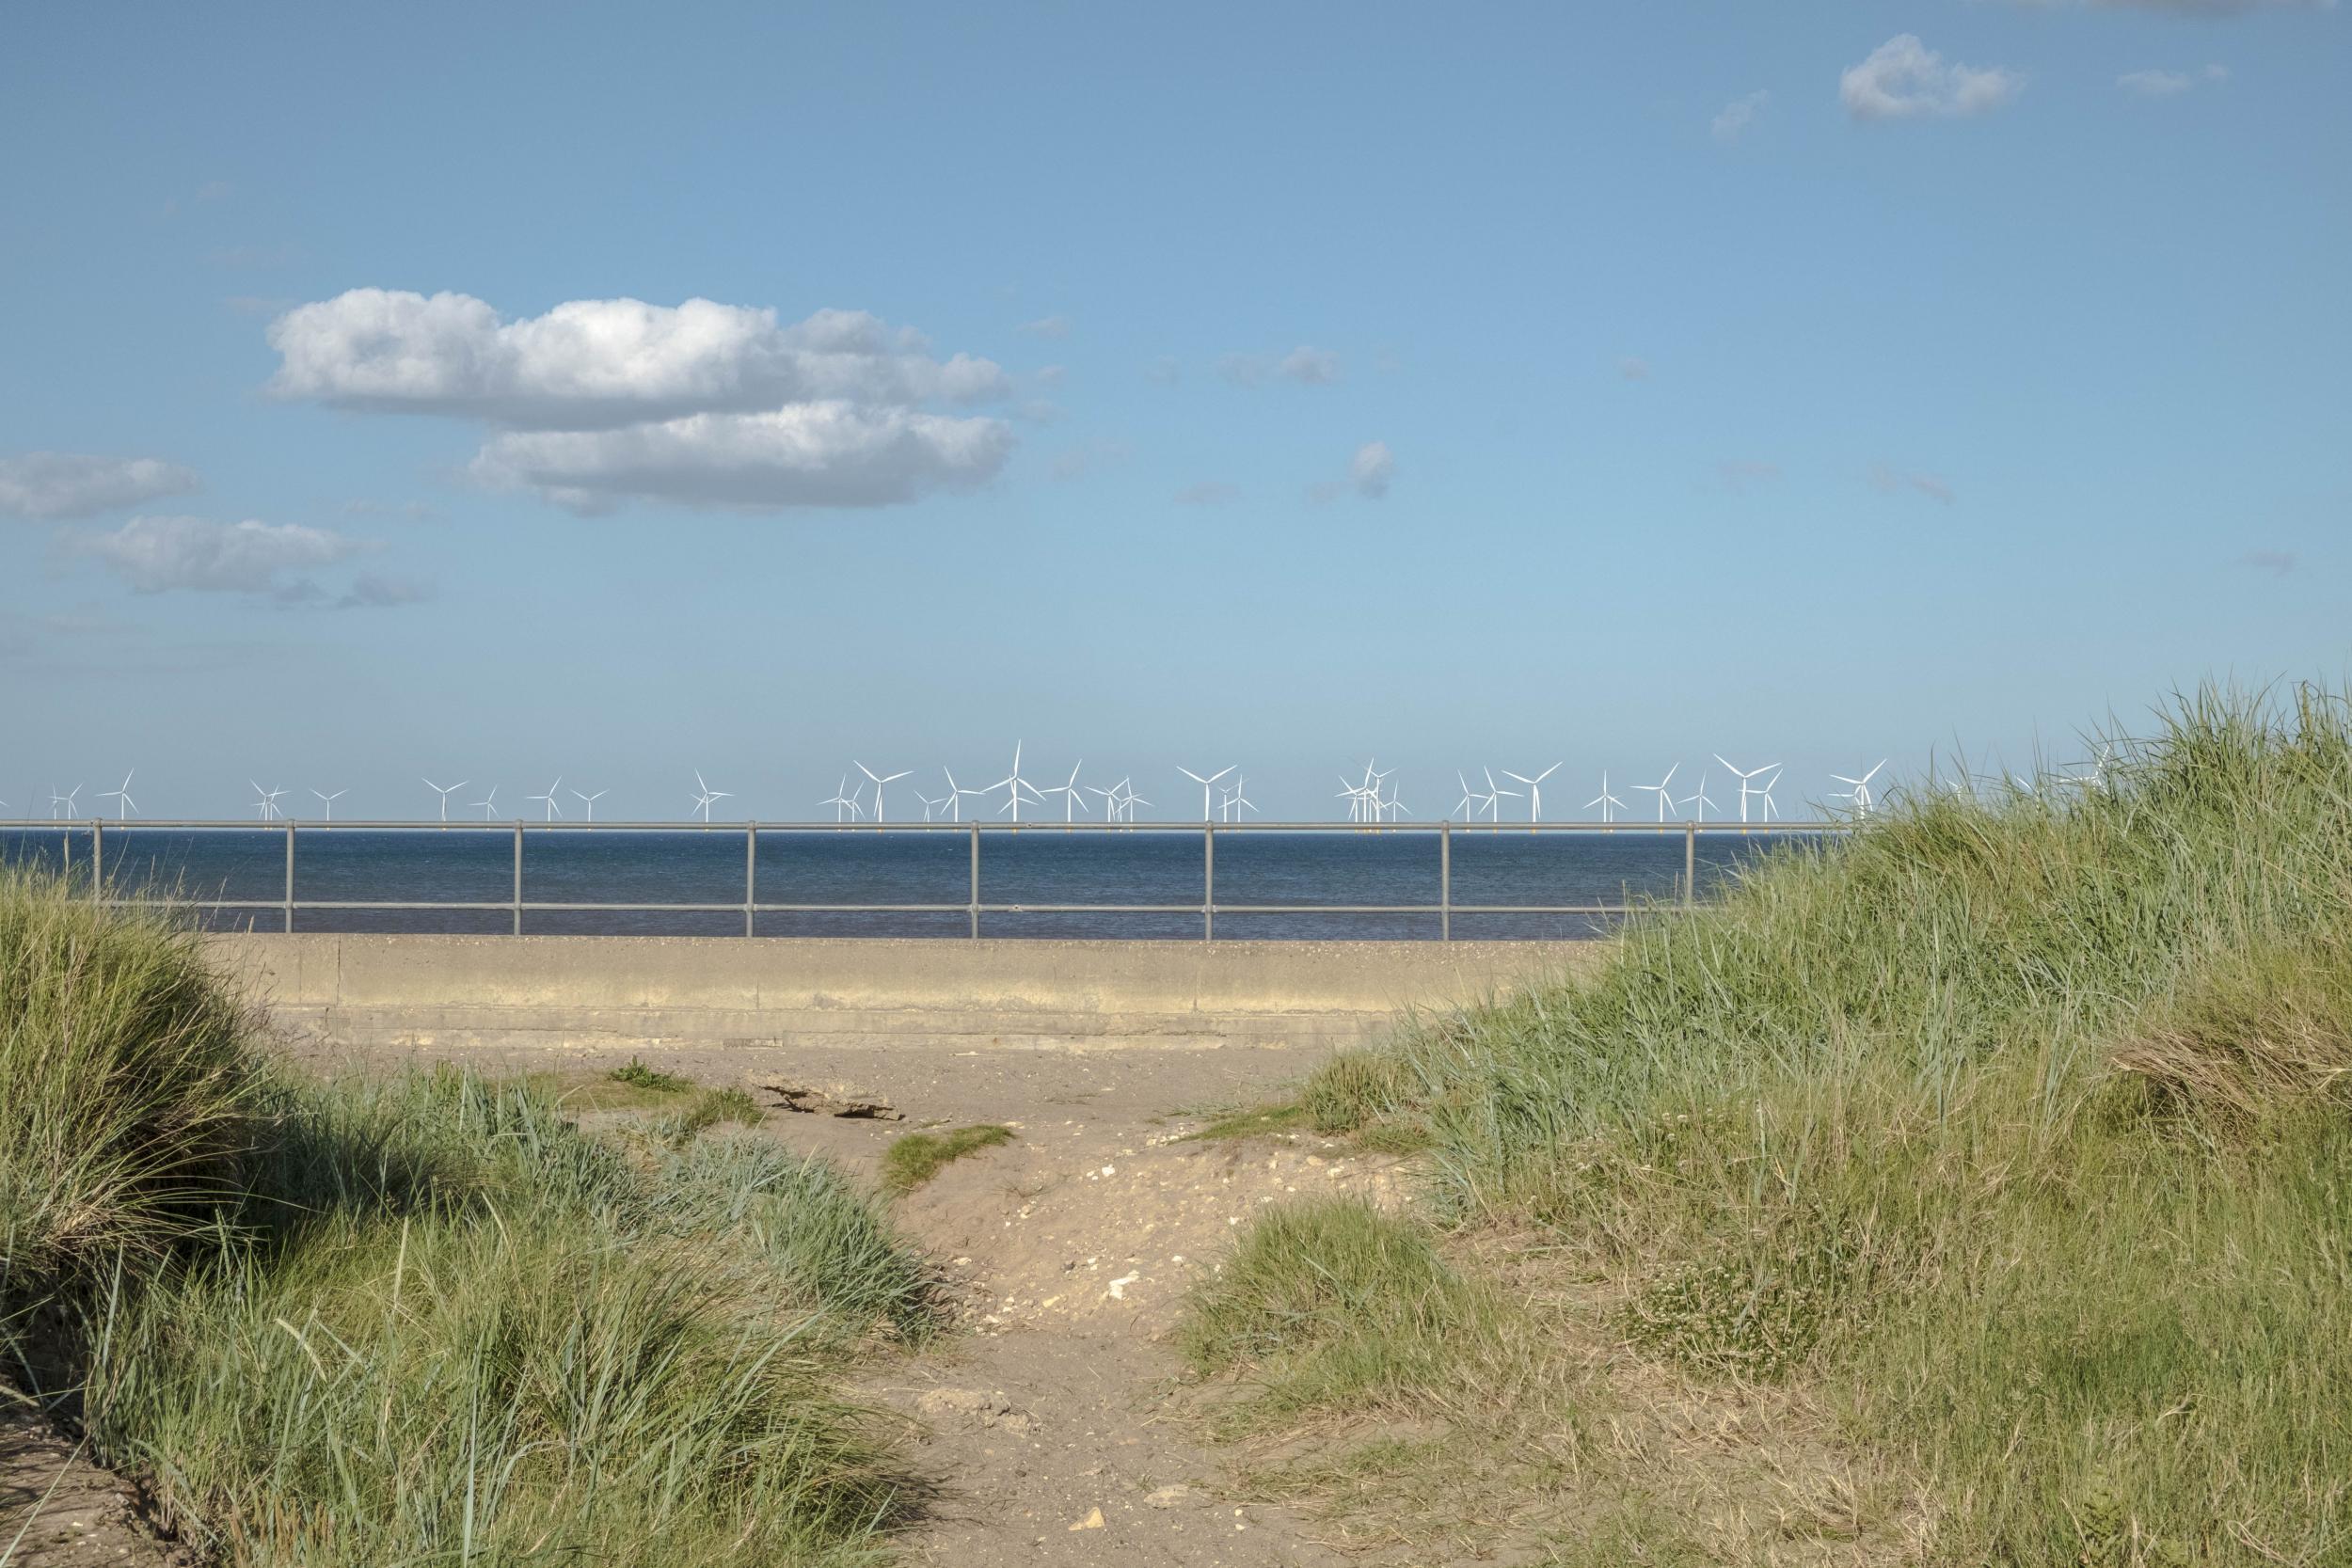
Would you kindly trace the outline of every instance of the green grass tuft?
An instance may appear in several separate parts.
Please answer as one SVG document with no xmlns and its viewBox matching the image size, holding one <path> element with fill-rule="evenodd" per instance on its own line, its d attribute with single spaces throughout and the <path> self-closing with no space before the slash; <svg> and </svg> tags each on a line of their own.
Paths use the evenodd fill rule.
<svg viewBox="0 0 2352 1568">
<path fill-rule="evenodd" d="M 633 1055 L 628 1062 L 612 1069 L 606 1076 L 612 1082 L 635 1088 L 660 1094 L 671 1094 L 683 1091 L 691 1086 L 689 1080 L 653 1068 Z"/>
<path fill-rule="evenodd" d="M 723 1122 L 756 1128 L 764 1119 L 764 1112 L 751 1093 L 741 1087 L 705 1090 L 689 1108 L 656 1122 L 655 1133 L 673 1148 L 681 1148 L 702 1132 Z"/>
<path fill-rule="evenodd" d="M 928 1183 L 944 1166 L 965 1156 L 1012 1141 L 1015 1135 L 1010 1128 L 993 1123 L 961 1127 L 941 1133 L 909 1132 L 889 1145 L 881 1161 L 881 1180 L 885 1190 L 899 1196 Z"/>
</svg>

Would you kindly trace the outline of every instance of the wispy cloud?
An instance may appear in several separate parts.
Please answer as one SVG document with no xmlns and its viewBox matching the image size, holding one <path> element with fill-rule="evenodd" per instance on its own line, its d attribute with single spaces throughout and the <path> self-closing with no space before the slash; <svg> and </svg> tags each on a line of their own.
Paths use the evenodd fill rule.
<svg viewBox="0 0 2352 1568">
<path fill-rule="evenodd" d="M 1219 506 L 1232 503 L 1240 499 L 1241 492 L 1238 486 L 1229 483 L 1216 481 L 1204 481 L 1189 484 L 1175 492 L 1173 499 L 1178 504 L 1196 506 Z"/>
<path fill-rule="evenodd" d="M 1771 96 L 1766 89 L 1757 89 L 1731 102 L 1717 113 L 1711 122 L 1711 134 L 1717 141 L 1727 144 L 1737 141 L 1754 125 L 1769 103 Z"/>
<path fill-rule="evenodd" d="M 1073 325 L 1068 317 L 1055 314 L 1022 324 L 1017 330 L 1026 335 L 1052 340 L 1067 339 Z"/>
<path fill-rule="evenodd" d="M 2145 98 L 2164 98 L 2179 96 L 2189 91 L 2201 82 L 2216 84 L 2228 80 L 2230 73 L 2227 68 L 2218 64 L 2210 64 L 2194 75 L 2186 71 L 2156 69 L 2135 71 L 2122 74 L 2116 80 L 2117 87 L 2129 93 Z"/>
<path fill-rule="evenodd" d="M 1336 353 L 1302 344 L 1279 356 L 1236 353 L 1222 355 L 1217 361 L 1218 373 L 1232 386 L 1256 388 L 1271 378 L 1310 386 L 1333 385 L 1341 379 L 1341 362 Z"/>
<path fill-rule="evenodd" d="M 1650 364 L 1645 359 L 1637 356 L 1625 356 L 1618 359 L 1616 368 L 1621 378 L 1629 381 L 1645 381 L 1650 378 L 1652 372 Z"/>
<path fill-rule="evenodd" d="M 72 546 L 98 560 L 141 594 L 179 590 L 234 593 L 296 602 L 320 597 L 323 591 L 299 573 L 345 562 L 373 548 L 372 543 L 299 524 L 271 524 L 252 519 L 230 523 L 186 515 L 140 515 L 112 531 L 73 536 Z"/>
<path fill-rule="evenodd" d="M 1395 462 L 1391 449 L 1383 441 L 1372 441 L 1360 446 L 1351 457 L 1345 479 L 1321 482 L 1311 487 L 1309 496 L 1318 501 L 1330 501 L 1349 494 L 1366 499 L 1379 499 L 1387 495 L 1394 475 Z"/>
<path fill-rule="evenodd" d="M 429 580 L 362 571 L 355 576 L 349 588 L 336 602 L 336 609 L 357 609 L 389 608 L 423 602 L 435 596 L 435 587 Z"/>
<path fill-rule="evenodd" d="M 2265 548 L 2247 550 L 2233 562 L 2239 567 L 2264 571 L 2281 577 L 2291 574 L 2298 565 L 2298 557 L 2292 552 Z"/>
<path fill-rule="evenodd" d="M 0 515 L 44 520 L 82 518 L 167 496 L 195 491 L 201 483 L 193 469 L 161 460 L 47 451 L 35 451 L 0 459 Z"/>
<path fill-rule="evenodd" d="M 1126 442 L 1111 439 L 1098 439 L 1063 451 L 1054 458 L 1051 467 L 1053 478 L 1062 481 L 1070 481 L 1122 465 L 1133 455 L 1132 449 Z"/>
<path fill-rule="evenodd" d="M 1181 366 L 1175 357 L 1170 356 L 1161 356 L 1145 368 L 1145 379 L 1158 385 L 1170 386 L 1181 380 Z"/>
<path fill-rule="evenodd" d="M 1883 464 L 1872 467 L 1868 481 L 1872 488 L 1883 494 L 1916 493 L 1947 506 L 1956 500 L 1956 491 L 1946 480 L 1930 474 L 1899 470 Z"/>
<path fill-rule="evenodd" d="M 1963 118 L 1983 113 L 2009 102 L 2024 89 L 2024 75 L 2005 68 L 1980 68 L 1946 61 L 1941 55 L 1926 47 L 1916 35 L 1898 34 L 1841 75 L 1838 96 L 1851 117 L 1876 121 L 1928 118 Z"/>
<path fill-rule="evenodd" d="M 1718 477 L 1726 487 L 1738 493 L 1744 493 L 1778 479 L 1782 472 L 1778 464 L 1770 461 L 1748 459 L 1727 459 L 1717 463 L 1716 469 Z"/>
</svg>

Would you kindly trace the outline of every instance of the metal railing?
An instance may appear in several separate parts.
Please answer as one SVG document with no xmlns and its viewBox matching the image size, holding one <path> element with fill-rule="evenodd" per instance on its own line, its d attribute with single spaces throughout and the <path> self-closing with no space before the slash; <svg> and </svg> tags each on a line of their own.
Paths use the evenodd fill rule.
<svg viewBox="0 0 2352 1568">
<path fill-rule="evenodd" d="M 88 897 L 108 906 L 139 902 L 104 877 L 107 837 L 180 832 L 283 837 L 283 885 L 278 898 L 244 899 L 172 896 L 172 903 L 205 911 L 277 911 L 288 933 L 300 911 L 507 912 L 512 934 L 521 935 L 526 913 L 740 913 L 745 936 L 754 936 L 760 914 L 964 914 L 972 939 L 980 937 L 982 916 L 995 914 L 1198 914 L 1203 941 L 1215 940 L 1217 916 L 1435 915 L 1442 941 L 1451 941 L 1456 915 L 1534 915 L 1621 918 L 1638 910 L 1692 909 L 1696 899 L 1700 838 L 1844 834 L 1851 824 L 1813 822 L 1728 823 L 1477 823 L 1473 824 L 983 822 L 872 823 L 490 822 L 149 820 L 105 822 L 102 819 L 0 821 L 0 832 L 62 836 L 70 876 L 73 835 L 87 835 L 92 867 Z M 1459 834 L 1484 838 L 1520 835 L 1671 836 L 1681 839 L 1681 869 L 1673 899 L 1575 904 L 1463 904 L 1453 898 L 1454 839 Z M 981 885 L 982 840 L 1007 834 L 1192 834 L 1201 836 L 1201 896 L 1198 902 L 1156 904 L 983 902 Z M 1281 833 L 1437 838 L 1438 901 L 1422 904 L 1234 904 L 1216 901 L 1217 839 Z M 742 899 L 721 903 L 532 900 L 525 896 L 525 842 L 528 835 L 619 833 L 741 834 L 745 848 Z M 757 848 L 762 834 L 861 835 L 956 834 L 969 839 L 967 898 L 961 902 L 864 903 L 761 901 Z M 512 895 L 502 900 L 305 899 L 296 895 L 297 843 L 322 834 L 384 832 L 512 835 Z"/>
</svg>

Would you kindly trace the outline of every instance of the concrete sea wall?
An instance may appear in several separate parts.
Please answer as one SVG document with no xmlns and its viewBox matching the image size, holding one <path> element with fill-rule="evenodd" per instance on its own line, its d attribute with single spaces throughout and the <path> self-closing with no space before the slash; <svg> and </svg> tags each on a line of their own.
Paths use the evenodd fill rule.
<svg viewBox="0 0 2352 1568">
<path fill-rule="evenodd" d="M 1339 1044 L 1373 1036 L 1402 1008 L 1440 1009 L 1590 967 L 1605 948 L 1595 942 L 1217 942 L 243 934 L 208 938 L 230 969 L 246 979 L 281 1028 L 335 1047 L 698 1046 L 764 1044 L 1116 1045 Z"/>
</svg>

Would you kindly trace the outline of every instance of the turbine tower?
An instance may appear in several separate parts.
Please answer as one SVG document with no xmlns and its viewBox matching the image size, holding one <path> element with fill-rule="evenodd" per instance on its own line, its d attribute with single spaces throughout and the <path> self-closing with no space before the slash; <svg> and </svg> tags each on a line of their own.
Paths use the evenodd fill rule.
<svg viewBox="0 0 2352 1568">
<path fill-rule="evenodd" d="M 1082 760 L 1074 767 L 1064 785 L 1047 787 L 1040 793 L 1043 796 L 1061 794 L 1065 799 L 1065 825 L 1074 822 L 1074 810 L 1085 809 L 1078 796 L 1082 793 L 1075 782 L 1084 764 Z"/>
<path fill-rule="evenodd" d="M 1692 796 L 1684 798 L 1677 803 L 1683 806 L 1696 806 L 1695 820 L 1701 823 L 1706 822 L 1706 811 L 1718 808 L 1706 792 L 1707 775 L 1703 772 L 1696 790 Z"/>
<path fill-rule="evenodd" d="M 1562 765 L 1556 762 L 1536 776 L 1530 778 L 1506 769 L 1505 776 L 1528 785 L 1531 803 L 1531 823 L 1540 821 L 1541 800 L 1540 795 L 1540 784 Z"/>
<path fill-rule="evenodd" d="M 710 820 L 710 809 L 720 800 L 732 798 L 731 792 L 720 792 L 711 790 L 697 768 L 695 775 L 699 790 L 692 805 L 702 813 L 702 819 L 707 825 Z"/>
<path fill-rule="evenodd" d="M 1749 800 L 1752 795 L 1764 795 L 1769 788 L 1769 784 L 1764 786 L 1754 786 L 1751 781 L 1769 772 L 1777 777 L 1778 763 L 1766 765 L 1754 769 L 1742 770 L 1732 765 L 1716 752 L 1714 759 L 1740 779 L 1740 821 L 1744 824 L 1749 821 Z"/>
<path fill-rule="evenodd" d="M 1182 767 L 1178 769 L 1191 780 L 1201 784 L 1203 789 L 1203 822 L 1211 820 L 1211 802 L 1212 787 L 1216 783 L 1233 771 L 1233 767 L 1230 767 L 1205 777 Z"/>
<path fill-rule="evenodd" d="M 857 797 L 847 794 L 847 779 L 845 774 L 839 780 L 834 797 L 819 801 L 819 806 L 833 806 L 836 812 L 836 825 L 844 820 L 843 812 L 848 812 L 850 820 L 862 820 L 863 814 Z"/>
<path fill-rule="evenodd" d="M 556 795 L 561 786 L 561 778 L 559 775 L 548 791 L 541 795 L 526 797 L 527 800 L 543 801 L 546 806 L 546 821 L 551 822 L 559 818 L 562 815 L 556 801 Z"/>
<path fill-rule="evenodd" d="M 1657 784 L 1632 786 L 1639 791 L 1654 792 L 1657 798 L 1658 809 L 1658 821 L 1662 824 L 1668 820 L 1668 813 L 1671 802 L 1669 788 L 1672 777 L 1678 768 L 1678 762 L 1670 767 L 1666 774 Z"/>
<path fill-rule="evenodd" d="M 442 786 L 428 779 L 421 780 L 427 786 L 440 794 L 439 810 L 439 820 L 444 824 L 448 821 L 447 815 L 450 795 L 463 787 L 466 782 L 462 780 L 451 786 Z"/>
<path fill-rule="evenodd" d="M 495 805 L 496 786 L 492 785 L 484 801 L 471 803 L 484 810 L 485 823 L 491 820 Z"/>
<path fill-rule="evenodd" d="M 1868 784 L 1886 765 L 1886 759 L 1883 760 L 1859 778 L 1832 774 L 1833 779 L 1850 785 L 1849 791 L 1833 793 L 1832 799 L 1846 799 L 1851 800 L 1857 818 L 1867 818 L 1874 803 L 1874 799 Z"/>
<path fill-rule="evenodd" d="M 911 776 L 910 770 L 905 770 L 886 776 L 877 775 L 861 762 L 853 760 L 853 765 L 874 784 L 876 790 L 876 801 L 874 818 L 879 824 L 886 820 L 884 806 L 884 784 Z"/>
<path fill-rule="evenodd" d="M 1044 796 L 1019 773 L 1022 747 L 1022 742 L 1017 739 L 1012 769 L 1006 779 L 973 792 L 976 796 L 984 796 L 1003 788 L 1008 792 L 1007 813 L 1016 824 L 1020 821 L 1019 814 L 1025 792 L 1033 799 L 1034 803 L 1042 804 Z"/>
<path fill-rule="evenodd" d="M 118 800 L 118 821 L 124 820 L 129 811 L 136 809 L 135 803 L 129 795 L 128 786 L 135 771 L 126 773 L 122 785 L 113 791 L 101 792 L 101 798 L 114 798 Z"/>
<path fill-rule="evenodd" d="M 347 787 L 329 794 L 318 791 L 313 787 L 310 792 L 322 800 L 324 819 L 330 823 L 332 819 L 332 802 L 347 791 Z"/>
<path fill-rule="evenodd" d="M 593 824 L 594 803 L 608 792 L 610 788 L 590 794 L 582 793 L 575 788 L 570 791 L 585 807 L 584 820 Z"/>
<path fill-rule="evenodd" d="M 1500 799 L 1503 797 L 1519 798 L 1520 792 L 1501 790 L 1495 784 L 1491 768 L 1481 767 L 1488 785 L 1488 792 L 1485 798 L 1488 809 L 1490 824 L 1499 822 Z"/>
<path fill-rule="evenodd" d="M 1627 809 L 1625 803 L 1610 792 L 1608 772 L 1604 769 L 1599 795 L 1585 803 L 1587 809 L 1597 805 L 1601 811 L 1601 819 L 1604 824 L 1613 822 L 1613 810 Z"/>
</svg>

